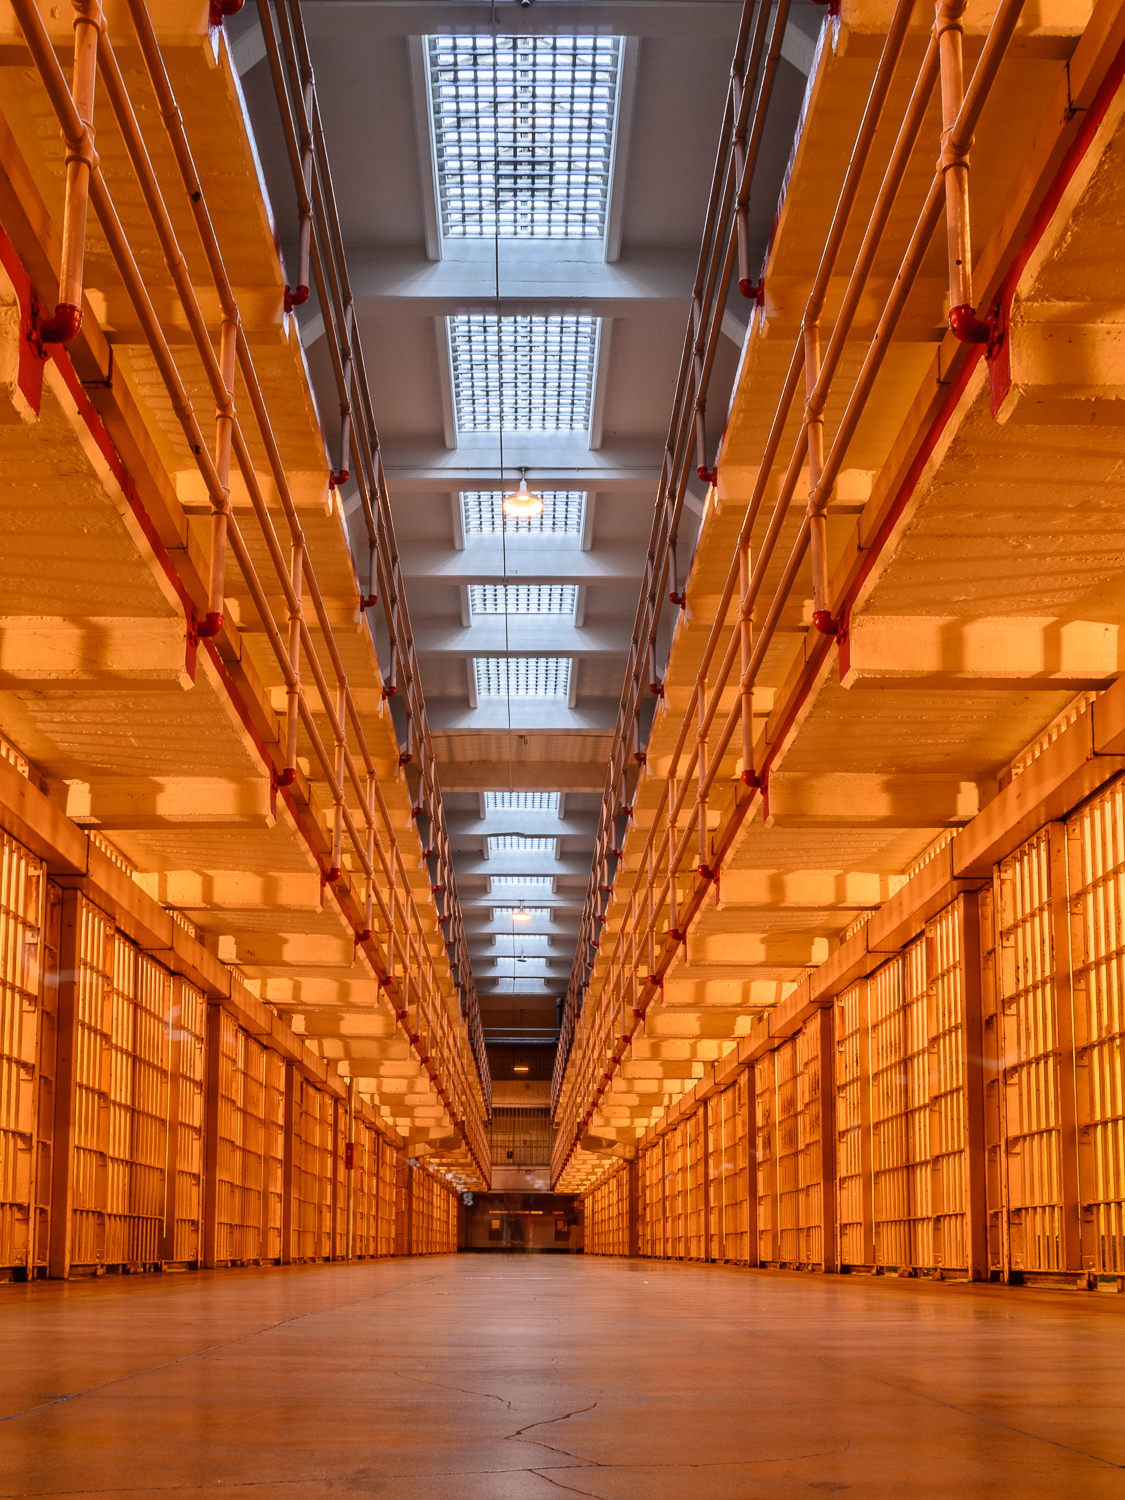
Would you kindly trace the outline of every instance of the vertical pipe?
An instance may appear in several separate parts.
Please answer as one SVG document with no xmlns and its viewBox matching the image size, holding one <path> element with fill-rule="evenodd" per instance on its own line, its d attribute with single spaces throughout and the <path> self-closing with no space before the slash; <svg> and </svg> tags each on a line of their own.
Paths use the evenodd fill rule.
<svg viewBox="0 0 1125 1500">
<path fill-rule="evenodd" d="M 979 344 L 988 342 L 992 331 L 987 321 L 977 318 L 973 306 L 971 245 L 968 185 L 969 164 L 967 152 L 955 138 L 954 129 L 964 98 L 963 43 L 963 17 L 968 0 L 937 0 L 935 27 L 939 48 L 942 110 L 941 165 L 945 186 L 950 298 L 949 326 L 961 342 Z"/>
<path fill-rule="evenodd" d="M 89 191 L 94 155 L 94 103 L 98 42 L 104 23 L 100 0 L 74 0 L 75 44 L 72 99 L 83 128 L 78 136 L 66 140 L 66 187 L 58 301 L 53 316 L 39 319 L 36 331 L 41 344 L 67 343 L 81 328 L 85 239 Z"/>
</svg>

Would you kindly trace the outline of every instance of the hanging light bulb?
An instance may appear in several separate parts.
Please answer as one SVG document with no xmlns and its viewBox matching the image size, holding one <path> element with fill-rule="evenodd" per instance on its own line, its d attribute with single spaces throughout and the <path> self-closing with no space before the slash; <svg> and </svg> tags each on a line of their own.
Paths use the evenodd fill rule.
<svg viewBox="0 0 1125 1500">
<path fill-rule="evenodd" d="M 522 907 L 512 912 L 512 920 L 522 922 L 531 921 L 531 914 L 526 908 Z"/>
<path fill-rule="evenodd" d="M 528 520 L 541 515 L 544 509 L 543 496 L 529 491 L 526 477 L 521 477 L 518 491 L 504 496 L 502 504 L 503 513 L 514 520 Z"/>
</svg>

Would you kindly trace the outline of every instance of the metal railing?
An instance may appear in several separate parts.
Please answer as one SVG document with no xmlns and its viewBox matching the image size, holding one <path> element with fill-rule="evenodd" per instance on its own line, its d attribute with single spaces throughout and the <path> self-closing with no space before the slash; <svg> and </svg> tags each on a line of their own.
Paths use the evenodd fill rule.
<svg viewBox="0 0 1125 1500">
<path fill-rule="evenodd" d="M 399 697 L 406 720 L 406 744 L 402 752 L 402 765 L 416 763 L 419 782 L 414 816 L 427 822 L 433 889 L 454 974 L 470 1024 L 470 1039 L 487 1107 L 490 1099 L 489 1075 L 447 828 L 405 594 L 377 428 L 370 393 L 312 67 L 299 0 L 258 0 L 258 9 L 298 203 L 299 220 L 297 284 L 286 291 L 288 305 L 304 305 L 315 285 L 339 401 L 341 424 L 339 464 L 331 477 L 340 487 L 352 478 L 357 486 L 369 550 L 369 585 L 362 601 L 366 609 L 381 602 L 388 635 L 389 661 L 384 697 Z"/>
<path fill-rule="evenodd" d="M 595 861 L 564 1016 L 553 1089 L 553 1115 L 558 1129 L 554 1173 L 556 1182 L 643 1019 L 738 830 L 761 799 L 769 765 L 779 746 L 754 737 L 753 688 L 811 550 L 815 603 L 813 631 L 823 652 L 842 627 L 827 598 L 827 563 L 821 543 L 825 508 L 946 205 L 955 306 L 949 324 L 959 340 L 995 351 L 1000 325 L 973 314 L 967 224 L 967 149 L 1019 19 L 1023 0 L 1002 0 L 966 91 L 960 79 L 962 0 L 938 0 L 935 24 L 901 117 L 889 123 L 893 144 L 825 348 L 820 349 L 820 317 L 918 0 L 898 0 L 856 135 L 831 226 L 765 441 L 747 511 L 697 673 L 692 706 L 684 716 L 658 791 L 649 835 L 631 861 L 636 871 L 615 915 L 612 942 L 603 933 L 641 766 L 640 709 L 646 685 L 656 693 L 655 649 L 666 580 L 672 577 L 671 601 L 682 606 L 685 597 L 675 574 L 675 538 L 687 480 L 689 437 L 695 436 L 698 473 L 715 482 L 698 447 L 710 365 L 735 260 L 745 233 L 738 213 L 754 166 L 749 144 L 761 140 L 769 99 L 769 62 L 779 47 L 787 6 L 778 4 L 749 123 L 743 117 L 771 4 L 763 0 L 744 9 L 646 570 L 599 827 Z M 910 228 L 873 336 L 840 367 L 874 263 L 915 151 L 933 146 L 941 155 Z M 798 485 L 807 471 L 809 496 L 788 556 L 774 561 Z M 944 124 L 939 144 L 924 137 L 923 126 L 940 73 Z M 734 778 L 713 834 L 708 830 L 708 810 Z M 824 415 L 830 392 L 840 416 L 828 434 Z M 804 386 L 804 412 L 794 404 Z M 599 959 L 598 983 L 589 984 Z"/>
<path fill-rule="evenodd" d="M 128 0 L 137 45 L 177 169 L 160 181 L 98 0 L 73 0 L 79 38 L 73 95 L 34 0 L 13 0 L 13 8 L 67 146 L 68 176 L 60 307 L 81 305 L 81 282 L 74 269 L 74 224 L 84 229 L 87 195 L 212 505 L 211 558 L 206 603 L 198 608 L 186 583 L 180 585 L 192 638 L 209 643 L 218 662 L 237 660 L 242 648 L 222 615 L 227 563 L 231 558 L 263 627 L 270 655 L 285 684 L 288 707 L 283 744 L 261 746 L 274 783 L 315 850 L 318 840 L 315 810 L 297 762 L 298 730 L 330 798 L 330 852 L 320 867 L 422 1065 L 487 1180 L 488 1149 L 481 1114 L 488 1106 L 488 1070 L 467 960 L 461 960 L 462 999 L 455 1022 L 442 994 L 443 977 L 425 940 L 422 915 L 413 893 L 407 856 L 396 831 L 308 549 L 263 391 L 146 1 Z M 95 62 L 133 174 L 122 173 L 125 198 L 144 201 L 190 337 L 162 326 L 93 145 Z M 165 201 L 175 195 L 190 207 L 206 267 L 205 277 L 192 278 Z M 393 612 L 399 640 L 409 640 L 384 492 L 379 558 L 395 596 Z M 213 452 L 204 436 L 189 393 L 202 376 L 215 399 L 217 418 Z M 230 466 L 233 458 L 247 491 L 257 535 L 246 534 L 230 503 Z M 420 697 L 415 689 L 411 710 L 412 732 L 427 753 L 431 813 L 441 816 Z M 284 625 L 276 618 L 253 552 L 262 544 L 288 612 Z M 283 516 L 279 531 L 251 457 L 251 440 L 264 452 Z M 218 352 L 195 283 L 198 278 L 219 307 Z M 460 927 L 447 844 L 442 844 L 442 868 L 450 870 L 445 920 Z M 246 390 L 253 423 L 246 429 L 233 402 L 236 369 Z M 377 441 L 372 423 L 362 429 L 361 452 L 373 443 L 368 472 L 377 472 Z M 49 342 L 64 342 L 79 332 L 80 315 L 56 338 L 57 308 Z M 350 908 L 353 875 L 362 889 L 358 919 Z M 332 745 L 326 744 L 316 721 L 317 708 L 327 719 Z M 453 946 L 453 973 L 465 952 L 463 934 Z M 140 117 L 154 118 L 146 98 Z"/>
</svg>

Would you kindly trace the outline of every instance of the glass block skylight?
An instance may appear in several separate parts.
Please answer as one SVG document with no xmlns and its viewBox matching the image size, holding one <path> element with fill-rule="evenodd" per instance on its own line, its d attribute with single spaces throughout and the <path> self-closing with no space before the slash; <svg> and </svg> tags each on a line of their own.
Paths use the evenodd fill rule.
<svg viewBox="0 0 1125 1500">
<path fill-rule="evenodd" d="M 586 500 L 586 491 L 536 491 L 544 500 L 544 510 L 539 516 L 518 520 L 503 514 L 503 491 L 466 491 L 461 493 L 462 525 L 465 538 L 498 535 L 505 531 L 509 534 L 581 537 L 584 531 Z"/>
<path fill-rule="evenodd" d="M 594 380 L 599 319 L 586 314 L 504 315 L 474 313 L 451 315 L 447 320 L 451 356 L 455 415 L 458 432 L 532 432 L 584 431 L 589 427 Z"/>
<path fill-rule="evenodd" d="M 546 894 L 553 890 L 553 876 L 507 875 L 497 875 L 490 878 L 490 893 L 519 890 L 536 891 Z"/>
<path fill-rule="evenodd" d="M 473 659 L 475 689 L 478 698 L 536 698 L 565 699 L 569 697 L 571 668 L 571 657 L 477 657 Z"/>
<path fill-rule="evenodd" d="M 506 956 L 522 956 L 530 954 L 548 957 L 551 952 L 551 937 L 545 934 L 535 935 L 522 935 L 517 932 L 514 936 L 509 934 L 494 934 L 493 939 L 493 947 Z"/>
<path fill-rule="evenodd" d="M 578 589 L 576 585 L 469 585 L 469 609 L 473 616 L 502 615 L 541 615 L 568 616 L 573 620 L 577 603 Z"/>
<path fill-rule="evenodd" d="M 557 816 L 560 810 L 560 792 L 520 792 L 504 791 L 502 792 L 485 792 L 484 797 L 484 806 L 485 814 L 509 811 L 529 811 L 550 813 Z"/>
<path fill-rule="evenodd" d="M 511 834 L 488 836 L 487 843 L 489 856 L 516 853 L 545 854 L 555 857 L 557 853 L 557 840 L 553 837 L 532 837 Z"/>
<path fill-rule="evenodd" d="M 526 913 L 527 918 L 538 921 L 546 921 L 550 919 L 552 908 L 544 907 L 520 906 L 522 907 L 493 907 L 491 911 L 491 918 L 493 922 L 507 923 L 512 922 L 514 930 L 518 933 L 523 923 L 515 922 L 514 914 L 517 910 Z"/>
<path fill-rule="evenodd" d="M 601 237 L 605 233 L 622 49 L 620 37 L 500 36 L 429 36 L 427 45 L 431 114 L 442 232 L 446 238 L 505 238 Z"/>
</svg>

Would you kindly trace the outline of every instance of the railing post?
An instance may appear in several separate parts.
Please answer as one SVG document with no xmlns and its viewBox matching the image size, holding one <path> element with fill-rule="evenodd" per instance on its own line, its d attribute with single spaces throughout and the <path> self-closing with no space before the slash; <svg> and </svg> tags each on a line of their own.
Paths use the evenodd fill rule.
<svg viewBox="0 0 1125 1500">
<path fill-rule="evenodd" d="M 742 781 L 749 786 L 756 785 L 753 744 L 753 689 L 748 680 L 748 675 L 753 643 L 752 610 L 749 606 L 750 548 L 748 541 L 739 546 L 739 573 L 740 603 L 739 620 L 740 642 L 741 721 L 743 761 Z"/>
<path fill-rule="evenodd" d="M 300 653 L 303 618 L 303 582 L 304 538 L 299 536 L 293 541 L 290 575 L 294 601 L 290 608 L 288 650 L 292 679 L 287 689 L 287 704 L 285 765 L 278 778 L 279 784 L 288 785 L 295 781 L 297 765 L 296 760 L 301 690 L 300 665 Z"/>
<path fill-rule="evenodd" d="M 334 728 L 335 738 L 334 785 L 333 789 L 334 809 L 333 837 L 330 867 L 327 878 L 331 882 L 338 880 L 342 873 L 342 847 L 345 793 L 345 767 L 347 720 L 347 679 L 342 677 L 338 680 L 335 701 L 335 719 Z"/>
<path fill-rule="evenodd" d="M 697 684 L 698 729 L 697 734 L 697 817 L 698 839 L 698 871 L 705 879 L 711 879 L 711 874 L 707 841 L 707 799 L 704 791 L 707 772 L 707 747 L 705 725 L 706 703 L 706 679 L 702 677 Z"/>
</svg>

